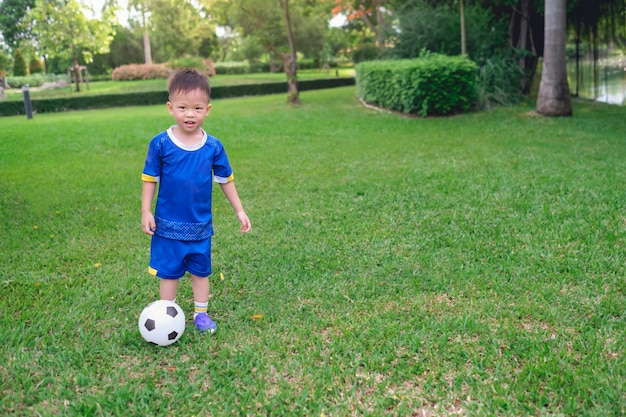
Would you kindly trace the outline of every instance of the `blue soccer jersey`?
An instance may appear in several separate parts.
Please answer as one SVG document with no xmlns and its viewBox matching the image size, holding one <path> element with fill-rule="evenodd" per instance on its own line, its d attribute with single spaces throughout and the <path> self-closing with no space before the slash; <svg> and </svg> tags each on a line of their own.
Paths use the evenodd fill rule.
<svg viewBox="0 0 626 417">
<path fill-rule="evenodd" d="M 173 129 L 169 128 L 152 139 L 150 143 L 142 176 L 142 181 L 159 183 L 155 214 L 156 229 L 154 234 L 165 238 L 186 241 L 197 241 L 206 239 L 213 235 L 212 218 L 212 182 L 225 183 L 233 180 L 233 174 L 224 147 L 220 141 L 204 132 L 204 136 L 200 144 L 190 147 L 183 144 L 174 136 Z"/>
</svg>

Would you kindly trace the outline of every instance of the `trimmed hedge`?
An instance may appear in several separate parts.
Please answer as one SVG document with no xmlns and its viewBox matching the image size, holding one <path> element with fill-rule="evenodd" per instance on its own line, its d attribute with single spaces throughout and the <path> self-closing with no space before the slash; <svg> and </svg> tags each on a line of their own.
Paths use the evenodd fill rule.
<svg viewBox="0 0 626 417">
<path fill-rule="evenodd" d="M 461 56 L 453 57 L 437 54 L 430 54 L 424 57 L 408 60 L 371 61 L 359 63 L 355 67 L 358 97 L 366 103 L 409 114 L 414 113 L 424 116 L 437 115 L 445 115 L 467 111 L 474 107 L 477 100 L 476 78 L 477 66 L 473 61 Z"/>
<path fill-rule="evenodd" d="M 166 91 L 153 92 L 81 96 L 53 99 L 32 99 L 31 104 L 35 113 L 41 113 L 116 107 L 154 105 L 167 103 L 168 95 Z M 258 95 L 287 93 L 287 86 L 285 82 L 268 83 L 248 85 L 220 86 L 211 88 L 211 99 L 218 99 Z M 333 79 L 303 80 L 298 82 L 299 90 L 304 91 L 355 85 L 355 78 L 335 78 Z M 0 116 L 9 116 L 25 114 L 24 101 L 0 101 Z"/>
</svg>

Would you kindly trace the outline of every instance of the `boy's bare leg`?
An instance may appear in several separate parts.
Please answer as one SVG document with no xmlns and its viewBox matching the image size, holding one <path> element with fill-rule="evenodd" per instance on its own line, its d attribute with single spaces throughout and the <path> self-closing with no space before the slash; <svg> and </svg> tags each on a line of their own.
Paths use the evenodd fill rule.
<svg viewBox="0 0 626 417">
<path fill-rule="evenodd" d="M 178 284 L 178 280 L 174 279 L 160 279 L 160 296 L 162 300 L 169 300 L 173 301 L 176 299 L 177 293 Z"/>
</svg>

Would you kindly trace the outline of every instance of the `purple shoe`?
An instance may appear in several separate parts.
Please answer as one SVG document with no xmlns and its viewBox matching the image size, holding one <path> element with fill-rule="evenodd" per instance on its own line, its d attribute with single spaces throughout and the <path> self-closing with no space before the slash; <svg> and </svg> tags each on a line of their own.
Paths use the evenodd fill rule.
<svg viewBox="0 0 626 417">
<path fill-rule="evenodd" d="M 209 317 L 207 313 L 200 313 L 194 318 L 194 323 L 199 331 L 212 333 L 216 331 L 217 327 L 213 320 Z"/>
</svg>

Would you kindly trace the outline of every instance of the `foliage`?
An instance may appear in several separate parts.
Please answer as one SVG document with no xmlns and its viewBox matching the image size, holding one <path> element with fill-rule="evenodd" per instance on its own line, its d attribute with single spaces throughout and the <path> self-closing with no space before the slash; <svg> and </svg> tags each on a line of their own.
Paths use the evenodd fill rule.
<svg viewBox="0 0 626 417">
<path fill-rule="evenodd" d="M 186 55 L 192 54 L 207 58 L 211 56 L 217 46 L 214 23 L 207 19 L 203 18 L 196 7 L 190 2 L 186 0 L 149 0 L 148 4 L 150 12 L 149 27 L 151 44 L 158 50 L 162 50 L 161 58 L 165 61 L 176 59 Z"/>
<path fill-rule="evenodd" d="M 27 76 L 27 68 L 26 61 L 23 55 L 21 50 L 19 48 L 15 50 L 13 57 L 13 72 L 12 70 L 14 76 Z"/>
<path fill-rule="evenodd" d="M 621 45 L 622 48 L 626 47 L 626 25 L 624 25 L 624 18 L 626 18 L 626 2 L 622 0 L 617 1 L 613 0 L 576 0 L 567 2 L 567 21 L 571 32 L 577 41 L 586 41 L 596 44 L 600 41 L 606 44 L 612 44 Z"/>
<path fill-rule="evenodd" d="M 365 61 L 369 61 L 377 59 L 379 57 L 380 51 L 378 47 L 373 43 L 364 43 L 359 45 L 352 49 L 351 54 L 351 59 L 354 64 L 357 64 Z"/>
<path fill-rule="evenodd" d="M 114 33 L 114 16 L 113 11 L 110 7 L 103 9 L 101 18 L 90 18 L 85 15 L 88 10 L 86 5 L 75 0 L 37 0 L 35 8 L 31 10 L 27 17 L 28 24 L 32 26 L 32 31 L 37 41 L 37 48 L 41 56 L 58 57 L 64 59 L 72 58 L 74 64 L 79 64 L 77 52 L 80 52 L 85 63 L 90 63 L 94 55 L 108 52 Z"/>
<path fill-rule="evenodd" d="M 41 60 L 36 58 L 32 58 L 29 63 L 29 73 L 32 74 L 43 73 L 44 71 L 44 66 Z"/>
<path fill-rule="evenodd" d="M 404 7 L 399 13 L 399 35 L 393 53 L 400 58 L 416 58 L 423 49 L 448 55 L 461 55 L 461 45 L 458 10 L 447 5 L 431 6 L 425 4 L 424 0 L 413 0 Z M 490 10 L 477 6 L 468 5 L 465 9 L 465 18 L 467 30 L 466 37 L 467 55 L 473 60 L 477 62 L 499 55 L 510 55 L 510 48 L 507 41 L 508 22 L 496 18 Z"/>
<path fill-rule="evenodd" d="M 450 57 L 438 54 L 429 54 L 422 57 L 410 60 L 372 61 L 360 63 L 355 67 L 359 98 L 367 103 L 406 113 L 416 113 L 422 116 L 445 115 L 468 111 L 475 105 L 477 97 L 476 84 L 476 64 L 465 57 Z"/>
<path fill-rule="evenodd" d="M 123 65 L 114 69 L 112 73 L 112 80 L 117 81 L 141 80 L 162 79 L 168 78 L 170 73 L 170 68 L 165 64 L 132 64 L 128 65 Z"/>
<path fill-rule="evenodd" d="M 2 0 L 0 3 L 0 31 L 4 40 L 10 48 L 14 49 L 19 46 L 20 41 L 30 38 L 30 28 L 23 23 L 24 18 L 29 10 L 35 6 L 35 0 Z"/>
<path fill-rule="evenodd" d="M 12 66 L 13 61 L 10 55 L 8 54 L 0 48 L 0 78 L 4 77 L 7 75 L 8 71 Z"/>
<path fill-rule="evenodd" d="M 277 55 L 288 52 L 289 48 L 283 14 L 279 2 L 272 0 L 235 0 L 219 2 L 208 7 L 223 19 L 220 23 L 231 28 L 245 38 L 252 37 L 262 46 L 265 52 Z M 306 1 L 290 1 L 289 5 L 295 41 L 299 52 L 310 58 L 318 58 L 324 46 L 324 32 L 326 28 L 326 21 L 323 15 L 316 13 L 308 5 Z"/>
<path fill-rule="evenodd" d="M 622 416 L 626 410 L 626 309 L 624 195 L 626 148 L 623 130 L 626 108 L 578 101 L 575 119 L 532 118 L 527 104 L 453 117 L 421 119 L 368 110 L 356 102 L 354 87 L 305 93 L 302 108 L 285 107 L 283 95 L 219 101 L 208 118 L 207 129 L 226 144 L 240 195 L 254 224 L 251 233 L 241 236 L 231 208 L 220 193 L 214 196 L 215 233 L 210 313 L 220 327 L 213 337 L 197 333 L 189 317 L 185 334 L 176 344 L 166 349 L 143 342 L 136 324 L 142 308 L 158 297 L 158 281 L 146 272 L 150 240 L 139 229 L 140 178 L 149 139 L 172 123 L 164 105 L 0 119 L 0 340 L 1 415 L 15 417 L 164 416 Z M 194 302 L 188 278 L 180 282 L 178 303 L 190 317 Z"/>
<path fill-rule="evenodd" d="M 167 91 L 163 88 L 131 93 L 117 93 L 107 94 L 73 95 L 69 97 L 43 98 L 31 98 L 33 110 L 37 113 L 45 113 L 106 108 L 111 107 L 153 105 L 165 103 L 167 99 Z M 285 82 L 264 82 L 253 84 L 249 83 L 245 84 L 213 86 L 211 90 L 211 98 L 215 99 L 284 93 L 286 89 Z M 301 80 L 298 85 L 302 91 L 332 88 L 354 85 L 354 78 L 326 78 L 322 79 Z M 24 113 L 24 105 L 20 100 L 0 101 L 0 116 L 11 116 Z"/>
<path fill-rule="evenodd" d="M 206 73 L 209 76 L 215 76 L 215 70 L 213 62 L 209 59 L 204 59 L 199 57 L 189 56 L 185 57 L 179 58 L 171 61 L 167 63 L 168 67 L 173 69 L 188 68 L 194 68 L 201 71 Z"/>
<path fill-rule="evenodd" d="M 245 74 L 250 72 L 250 65 L 246 62 L 216 62 L 214 66 L 215 68 L 216 74 Z"/>
<path fill-rule="evenodd" d="M 480 109 L 487 109 L 495 105 L 507 105 L 518 103 L 522 98 L 522 93 L 519 85 L 519 81 L 524 75 L 517 62 L 513 59 L 498 55 L 494 55 L 493 57 L 482 60 L 478 69 L 477 90 L 478 101 L 477 106 Z"/>
<path fill-rule="evenodd" d="M 94 60 L 89 66 L 90 74 L 110 74 L 114 68 L 124 65 L 144 63 L 144 55 L 141 34 L 136 34 L 128 28 L 120 25 L 115 27 L 115 34 L 111 43 L 109 53 L 94 55 Z"/>
<path fill-rule="evenodd" d="M 27 84 L 31 87 L 38 87 L 42 85 L 47 82 L 52 82 L 67 79 L 65 74 L 54 75 L 56 74 L 49 74 L 37 73 L 26 76 L 11 76 L 7 78 L 9 83 L 12 88 L 20 89 Z"/>
</svg>

